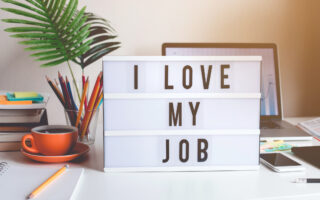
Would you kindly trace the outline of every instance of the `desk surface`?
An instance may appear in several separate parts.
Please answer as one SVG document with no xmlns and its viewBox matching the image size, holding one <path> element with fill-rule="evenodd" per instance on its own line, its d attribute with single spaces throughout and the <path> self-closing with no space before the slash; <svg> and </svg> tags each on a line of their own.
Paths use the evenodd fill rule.
<svg viewBox="0 0 320 200">
<path fill-rule="evenodd" d="M 99 130 L 95 145 L 91 147 L 89 154 L 76 163 L 70 163 L 71 167 L 85 167 L 85 172 L 76 191 L 74 196 L 76 200 L 97 199 L 137 200 L 150 199 L 154 200 L 161 199 L 171 200 L 182 199 L 186 200 L 191 199 L 274 199 L 302 199 L 315 200 L 320 198 L 320 184 L 297 184 L 292 182 L 295 178 L 306 177 L 320 177 L 320 170 L 310 165 L 299 160 L 307 169 L 303 172 L 276 173 L 268 169 L 261 165 L 260 170 L 254 171 L 235 171 L 213 172 L 150 172 L 146 173 L 142 172 L 132 173 L 103 173 L 103 157 L 102 126 Z M 37 166 L 39 164 L 29 160 L 21 155 L 19 152 L 0 152 L 0 160 L 8 160 L 19 165 L 32 165 Z M 320 145 L 319 141 L 308 141 L 294 142 L 293 145 Z M 288 118 L 287 121 L 294 124 L 300 121 L 308 120 L 310 118 Z M 292 155 L 287 153 L 289 157 L 298 160 Z M 50 164 L 60 166 L 62 164 Z"/>
</svg>

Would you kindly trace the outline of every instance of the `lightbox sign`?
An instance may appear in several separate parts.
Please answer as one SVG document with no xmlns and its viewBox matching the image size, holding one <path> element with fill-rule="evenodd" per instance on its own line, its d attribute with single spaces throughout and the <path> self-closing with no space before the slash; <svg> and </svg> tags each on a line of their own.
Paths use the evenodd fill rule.
<svg viewBox="0 0 320 200">
<path fill-rule="evenodd" d="M 168 171 L 256 169 L 259 163 L 259 144 L 260 92 L 260 67 L 261 57 L 257 56 L 198 56 L 178 57 L 174 56 L 166 57 L 108 57 L 103 58 L 104 96 L 104 161 L 105 171 L 119 170 L 132 171 Z"/>
</svg>

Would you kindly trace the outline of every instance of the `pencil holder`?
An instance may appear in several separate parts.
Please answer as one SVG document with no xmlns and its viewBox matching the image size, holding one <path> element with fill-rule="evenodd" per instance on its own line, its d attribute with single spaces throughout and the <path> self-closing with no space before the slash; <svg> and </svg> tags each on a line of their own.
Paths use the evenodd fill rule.
<svg viewBox="0 0 320 200">
<path fill-rule="evenodd" d="M 99 115 L 100 109 L 93 110 L 89 110 L 82 112 L 77 124 L 77 119 L 79 114 L 79 110 L 65 109 L 65 113 L 67 125 L 71 125 L 77 127 L 78 129 L 78 141 L 89 145 L 94 144 L 98 121 L 99 119 Z"/>
</svg>

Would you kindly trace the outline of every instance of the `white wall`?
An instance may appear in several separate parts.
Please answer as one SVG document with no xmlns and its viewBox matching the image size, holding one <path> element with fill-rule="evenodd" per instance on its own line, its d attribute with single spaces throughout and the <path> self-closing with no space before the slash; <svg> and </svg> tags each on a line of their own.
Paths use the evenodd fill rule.
<svg viewBox="0 0 320 200">
<path fill-rule="evenodd" d="M 319 63 L 316 52 L 319 52 L 316 24 L 319 17 L 318 11 L 319 3 L 315 0 L 302 1 L 298 0 L 173 0 L 96 0 L 80 1 L 80 5 L 87 5 L 87 10 L 94 12 L 110 20 L 117 31 L 123 46 L 112 55 L 161 55 L 161 43 L 167 42 L 273 42 L 278 44 L 280 61 L 284 109 L 285 116 L 320 115 L 320 97 L 317 93 L 320 81 L 316 76 L 320 71 L 317 67 Z M 0 53 L 0 90 L 33 90 L 53 93 L 46 82 L 44 76 L 56 77 L 57 69 L 65 74 L 69 74 L 66 64 L 60 66 L 48 68 L 40 68 L 39 63 L 34 61 L 27 55 L 31 54 L 22 50 L 22 46 L 17 44 L 17 39 L 9 38 L 6 32 L 0 30 L 0 42 L 1 46 Z M 61 106 L 53 95 L 48 105 L 50 122 L 59 123 L 65 122 Z M 93 81 L 101 68 L 101 62 L 97 62 L 84 71 Z M 13 15 L 0 11 L 0 18 L 6 18 Z M 80 68 L 73 63 L 73 67 L 79 76 Z M 9 25 L 0 22 L 1 30 Z M 0 7 L 6 7 L 5 3 L 1 1 Z"/>
</svg>

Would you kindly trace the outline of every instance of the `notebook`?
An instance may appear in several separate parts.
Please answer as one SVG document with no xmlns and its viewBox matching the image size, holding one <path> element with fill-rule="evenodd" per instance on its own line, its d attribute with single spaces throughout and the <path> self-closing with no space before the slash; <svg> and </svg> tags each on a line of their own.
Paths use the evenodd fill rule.
<svg viewBox="0 0 320 200">
<path fill-rule="evenodd" d="M 303 130 L 307 132 L 315 137 L 320 137 L 320 118 L 316 118 L 302 122 L 298 123 L 298 125 L 297 126 Z"/>
<path fill-rule="evenodd" d="M 19 141 L 20 142 L 13 141 L 1 142 L 0 140 L 0 152 L 15 151 L 19 151 L 21 148 L 21 142 Z"/>
<path fill-rule="evenodd" d="M 23 136 L 31 132 L 6 132 L 8 133 L 4 132 L 0 132 L 0 143 L 3 142 L 21 142 Z"/>
<path fill-rule="evenodd" d="M 0 177 L 1 199 L 24 199 L 36 188 L 48 178 L 61 168 L 63 165 L 59 166 L 55 165 L 42 165 L 38 166 L 32 165 L 26 165 L 22 166 L 17 164 L 3 161 L 0 161 Z M 84 171 L 84 168 L 77 168 L 69 167 L 64 173 L 51 183 L 33 199 L 36 200 L 68 200 L 74 198 L 73 195 L 74 191 L 79 183 L 80 178 Z"/>
</svg>

